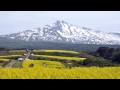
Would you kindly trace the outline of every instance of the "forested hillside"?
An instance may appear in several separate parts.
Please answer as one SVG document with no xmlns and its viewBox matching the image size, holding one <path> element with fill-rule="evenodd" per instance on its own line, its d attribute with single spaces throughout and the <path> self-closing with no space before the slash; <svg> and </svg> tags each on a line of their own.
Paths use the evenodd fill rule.
<svg viewBox="0 0 120 90">
<path fill-rule="evenodd" d="M 107 47 L 105 46 L 109 47 L 116 48 L 120 47 L 119 45 L 102 45 L 88 44 L 78 44 L 64 43 L 49 42 L 43 41 L 38 41 L 34 42 L 30 41 L 30 42 L 19 40 L 11 39 L 0 37 L 0 47 L 3 47 L 17 49 L 23 48 L 34 49 L 57 49 L 70 50 L 81 51 L 85 51 L 87 50 L 94 51 L 96 50 L 100 47 L 104 46 Z"/>
</svg>

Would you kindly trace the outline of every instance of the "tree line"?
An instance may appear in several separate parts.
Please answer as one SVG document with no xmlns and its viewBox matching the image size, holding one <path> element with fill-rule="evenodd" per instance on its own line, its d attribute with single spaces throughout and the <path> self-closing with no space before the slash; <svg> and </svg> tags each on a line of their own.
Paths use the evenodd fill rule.
<svg viewBox="0 0 120 90">
<path fill-rule="evenodd" d="M 96 57 L 102 57 L 102 58 L 107 60 L 108 61 L 112 62 L 113 63 L 120 64 L 120 48 L 116 48 L 104 47 L 99 47 L 96 51 L 92 52 L 92 51 L 87 52 L 87 53 Z"/>
</svg>

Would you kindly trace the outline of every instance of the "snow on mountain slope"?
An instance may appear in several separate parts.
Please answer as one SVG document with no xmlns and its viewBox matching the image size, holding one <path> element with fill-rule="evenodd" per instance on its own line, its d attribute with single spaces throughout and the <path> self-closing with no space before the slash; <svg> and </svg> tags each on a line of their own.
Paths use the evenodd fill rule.
<svg viewBox="0 0 120 90">
<path fill-rule="evenodd" d="M 120 44 L 120 34 L 118 33 L 104 33 L 100 31 L 95 31 L 88 28 L 75 26 L 63 21 L 59 21 L 57 20 L 56 22 L 51 25 L 45 25 L 45 26 L 40 28 L 36 28 L 32 30 L 27 30 L 22 32 L 10 34 L 8 35 L 2 35 L 2 37 L 7 37 L 12 39 L 16 39 L 30 41 L 37 41 L 35 40 L 39 41 L 42 40 L 46 41 L 61 42 L 79 43 L 82 44 Z"/>
</svg>

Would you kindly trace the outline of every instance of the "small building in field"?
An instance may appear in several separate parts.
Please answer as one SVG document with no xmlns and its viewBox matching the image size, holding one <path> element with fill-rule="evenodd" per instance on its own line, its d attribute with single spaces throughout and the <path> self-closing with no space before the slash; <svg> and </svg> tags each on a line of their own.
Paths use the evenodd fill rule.
<svg viewBox="0 0 120 90">
<path fill-rule="evenodd" d="M 32 56 L 34 56 L 33 52 L 31 55 Z"/>
<path fill-rule="evenodd" d="M 19 58 L 16 60 L 21 61 L 25 60 L 23 59 L 25 58 Z"/>
<path fill-rule="evenodd" d="M 23 54 L 25 56 L 28 54 Z"/>
</svg>

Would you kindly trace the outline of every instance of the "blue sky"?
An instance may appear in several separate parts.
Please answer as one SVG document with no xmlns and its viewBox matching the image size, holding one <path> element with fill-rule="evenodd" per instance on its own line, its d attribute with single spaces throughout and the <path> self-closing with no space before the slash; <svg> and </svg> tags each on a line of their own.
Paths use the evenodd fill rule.
<svg viewBox="0 0 120 90">
<path fill-rule="evenodd" d="M 47 24 L 51 24 L 55 22 L 57 20 L 62 20 L 67 22 L 73 25 L 79 26 L 82 27 L 86 27 L 95 30 L 99 30 L 105 32 L 120 32 L 120 11 L 0 11 L 0 35 L 12 33 L 18 32 L 26 30 L 32 29 L 43 26 Z"/>
</svg>

